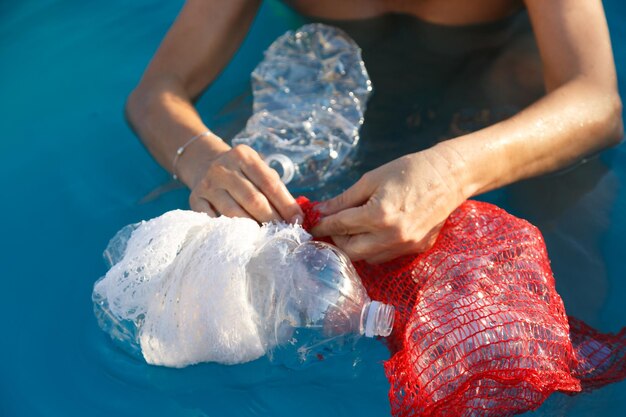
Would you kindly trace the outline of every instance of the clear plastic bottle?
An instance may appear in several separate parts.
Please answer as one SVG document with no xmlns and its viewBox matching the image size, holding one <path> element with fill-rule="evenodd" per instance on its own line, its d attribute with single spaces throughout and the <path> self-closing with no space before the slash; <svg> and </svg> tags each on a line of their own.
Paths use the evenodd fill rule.
<svg viewBox="0 0 626 417">
<path fill-rule="evenodd" d="M 231 364 L 247 362 L 266 354 L 275 362 L 293 368 L 300 368 L 324 358 L 350 349 L 359 337 L 389 336 L 393 327 L 394 307 L 370 300 L 350 260 L 338 249 L 327 243 L 310 241 L 310 236 L 298 226 L 282 224 L 267 224 L 262 227 L 247 219 L 210 218 L 194 212 L 174 211 L 147 222 L 126 226 L 112 238 L 103 255 L 111 270 L 95 284 L 93 293 L 94 311 L 100 327 L 107 332 L 118 346 L 152 364 L 179 367 L 205 361 Z M 195 261 L 225 248 L 227 252 L 200 263 Z M 221 333 L 230 335 L 222 339 L 210 336 Z M 249 246 L 237 254 L 235 247 Z M 213 242 L 203 246 L 209 237 Z"/>
<path fill-rule="evenodd" d="M 141 350 L 138 336 L 139 330 L 143 324 L 144 314 L 140 313 L 134 317 L 125 319 L 113 313 L 110 305 L 110 301 L 104 294 L 97 290 L 96 285 L 92 294 L 92 301 L 94 305 L 94 313 L 101 329 L 108 333 L 113 341 L 124 350 L 137 357 L 141 357 Z M 123 259 L 125 255 L 128 242 L 134 230 L 138 228 L 140 223 L 128 225 L 118 231 L 110 241 L 103 253 L 103 257 L 108 268 L 112 267 Z"/>
<path fill-rule="evenodd" d="M 265 53 L 265 57 L 252 74 L 252 83 L 254 99 L 253 112 L 245 127 L 232 141 L 233 145 L 246 144 L 259 152 L 266 162 L 280 174 L 282 180 L 294 193 L 312 190 L 335 178 L 351 165 L 359 139 L 359 129 L 363 122 L 363 116 L 367 100 L 372 90 L 372 86 L 363 62 L 360 49 L 350 37 L 338 28 L 321 24 L 308 24 L 295 31 L 290 31 L 276 40 Z"/>
<path fill-rule="evenodd" d="M 359 337 L 389 336 L 392 330 L 394 318 L 394 307 L 370 299 L 349 259 L 337 248 L 324 242 L 312 241 L 300 243 L 290 239 L 278 238 L 271 240 L 259 249 L 247 265 L 248 287 L 248 297 L 257 315 L 256 320 L 266 352 L 272 361 L 293 368 L 299 368 L 350 349 Z"/>
</svg>

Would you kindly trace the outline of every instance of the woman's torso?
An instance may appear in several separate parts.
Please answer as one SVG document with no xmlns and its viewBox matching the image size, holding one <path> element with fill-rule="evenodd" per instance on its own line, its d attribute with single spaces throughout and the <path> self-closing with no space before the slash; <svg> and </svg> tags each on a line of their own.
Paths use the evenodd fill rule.
<svg viewBox="0 0 626 417">
<path fill-rule="evenodd" d="M 512 14 L 523 7 L 523 0 L 340 0 L 282 0 L 303 15 L 319 18 L 345 20 L 370 18 L 392 13 L 411 15 L 426 21 L 446 25 L 464 25 L 482 23 L 498 20 Z"/>
<path fill-rule="evenodd" d="M 361 130 L 358 161 L 352 181 L 362 173 L 407 153 L 426 148 L 442 140 L 474 131 L 510 116 L 529 104 L 543 94 L 540 62 L 528 17 L 519 1 L 491 0 L 415 0 L 411 1 L 389 0 L 285 0 L 297 13 L 307 16 L 307 20 L 337 26 L 349 34 L 361 46 L 363 58 L 374 86 L 374 93 L 367 106 L 364 125 Z"/>
</svg>

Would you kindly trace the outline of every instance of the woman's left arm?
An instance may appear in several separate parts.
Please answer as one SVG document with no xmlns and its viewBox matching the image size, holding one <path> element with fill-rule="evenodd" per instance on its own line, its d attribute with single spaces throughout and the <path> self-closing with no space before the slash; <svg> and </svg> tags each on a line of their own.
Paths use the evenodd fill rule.
<svg viewBox="0 0 626 417">
<path fill-rule="evenodd" d="M 430 246 L 448 215 L 467 198 L 521 180 L 565 167 L 592 153 L 619 143 L 623 134 L 622 111 L 608 30 L 601 0 L 525 0 L 541 55 L 547 94 L 535 103 L 509 119 L 479 131 L 443 142 L 425 151 L 408 155 L 367 173 L 350 189 L 322 205 L 321 210 L 325 217 L 313 231 L 316 236 L 332 236 L 336 244 L 346 251 L 353 260 L 366 259 L 371 262 L 382 262 L 404 254 L 422 251 Z"/>
</svg>

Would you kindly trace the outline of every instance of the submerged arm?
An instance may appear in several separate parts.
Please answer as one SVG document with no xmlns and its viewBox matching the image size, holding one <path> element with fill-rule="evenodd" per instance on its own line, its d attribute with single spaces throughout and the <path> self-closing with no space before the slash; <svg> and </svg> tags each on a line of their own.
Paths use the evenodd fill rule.
<svg viewBox="0 0 626 417">
<path fill-rule="evenodd" d="M 467 198 L 520 180 L 565 167 L 586 156 L 619 142 L 623 134 L 621 106 L 607 25 L 600 0 L 526 0 L 542 59 L 547 95 L 513 117 L 483 130 L 443 142 L 427 150 L 405 156 L 366 174 L 350 189 L 319 206 L 325 216 L 314 230 L 316 236 L 332 236 L 336 244 L 346 251 L 353 260 L 366 259 L 371 262 L 382 262 L 404 254 L 425 251 L 433 242 L 441 226 L 450 213 Z"/>
<path fill-rule="evenodd" d="M 460 168 L 459 177 L 463 195 L 469 197 L 523 179 L 565 167 L 590 154 L 619 143 L 623 134 L 622 111 L 609 35 L 601 1 L 593 0 L 582 2 L 574 0 L 526 0 L 543 63 L 547 95 L 512 118 L 477 132 L 441 144 L 437 148 Z"/>
<path fill-rule="evenodd" d="M 217 77 L 236 51 L 246 35 L 259 6 L 259 0 L 188 0 L 158 49 L 138 85 L 128 98 L 126 109 L 127 118 L 148 149 L 159 163 L 171 172 L 177 150 L 191 138 L 208 130 L 191 102 Z M 284 218 L 288 220 L 302 212 L 277 176 L 251 148 L 240 146 L 233 149 L 212 133 L 196 140 L 180 155 L 176 167 L 176 175 L 191 189 L 190 204 L 192 209 L 213 215 L 220 213 L 232 216 L 251 217 L 261 221 Z"/>
</svg>

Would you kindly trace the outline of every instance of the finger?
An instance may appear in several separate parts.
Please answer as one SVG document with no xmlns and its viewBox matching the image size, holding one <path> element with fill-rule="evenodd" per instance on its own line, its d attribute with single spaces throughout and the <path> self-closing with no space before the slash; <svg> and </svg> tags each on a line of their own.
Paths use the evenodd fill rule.
<svg viewBox="0 0 626 417">
<path fill-rule="evenodd" d="M 369 225 L 372 219 L 368 219 L 367 210 L 364 206 L 353 208 L 349 208 L 321 219 L 319 223 L 311 230 L 312 236 L 319 237 L 330 236 L 353 235 L 371 231 Z"/>
<path fill-rule="evenodd" d="M 212 192 L 208 199 L 209 203 L 219 212 L 223 215 L 230 217 L 252 218 L 252 216 L 241 207 L 232 197 L 229 193 L 224 190 L 219 189 Z"/>
<path fill-rule="evenodd" d="M 333 236 L 332 238 L 334 243 L 353 261 L 366 260 L 366 261 L 375 256 L 380 247 L 377 241 L 377 236 L 371 233 L 364 233 L 348 236 Z"/>
<path fill-rule="evenodd" d="M 371 264 L 377 264 L 389 261 L 397 258 L 408 253 L 413 253 L 410 251 L 402 252 L 399 248 L 385 249 L 386 243 L 382 236 L 372 233 L 364 233 L 351 236 L 333 236 L 333 242 L 341 249 L 345 252 L 352 261 L 358 261 L 363 260 Z"/>
<path fill-rule="evenodd" d="M 217 213 L 213 209 L 209 202 L 202 198 L 194 196 L 196 195 L 191 195 L 189 201 L 191 209 L 198 212 L 203 212 L 207 214 L 211 217 L 217 217 Z"/>
<path fill-rule="evenodd" d="M 397 253 L 393 251 L 386 251 L 378 254 L 365 259 L 367 263 L 372 264 L 379 264 L 387 262 L 397 258 L 406 254 L 402 253 Z"/>
<path fill-rule="evenodd" d="M 364 176 L 352 186 L 340 194 L 318 205 L 317 208 L 322 215 L 334 214 L 346 209 L 363 205 L 369 198 L 372 192 L 370 183 L 366 176 Z"/>
<path fill-rule="evenodd" d="M 433 239 L 432 236 L 428 236 L 416 243 L 407 243 L 393 246 L 389 246 L 382 236 L 373 240 L 371 243 L 372 247 L 378 246 L 379 250 L 372 252 L 368 252 L 372 254 L 366 258 L 366 261 L 371 264 L 377 264 L 387 262 L 405 255 L 416 255 L 426 251 L 432 247 L 436 238 L 436 233 Z"/>
<path fill-rule="evenodd" d="M 303 213 L 300 207 L 278 176 L 277 172 L 271 168 L 263 161 L 259 159 L 242 166 L 242 170 L 245 175 L 265 196 L 271 204 L 278 212 L 283 220 L 289 221 L 293 221 L 297 218 L 301 224 L 303 217 Z"/>
<path fill-rule="evenodd" d="M 227 188 L 229 193 L 238 204 L 255 219 L 260 222 L 267 222 L 273 220 L 283 220 L 278 211 L 272 206 L 267 198 L 247 177 L 240 173 L 238 173 L 229 179 L 229 183 Z"/>
</svg>

